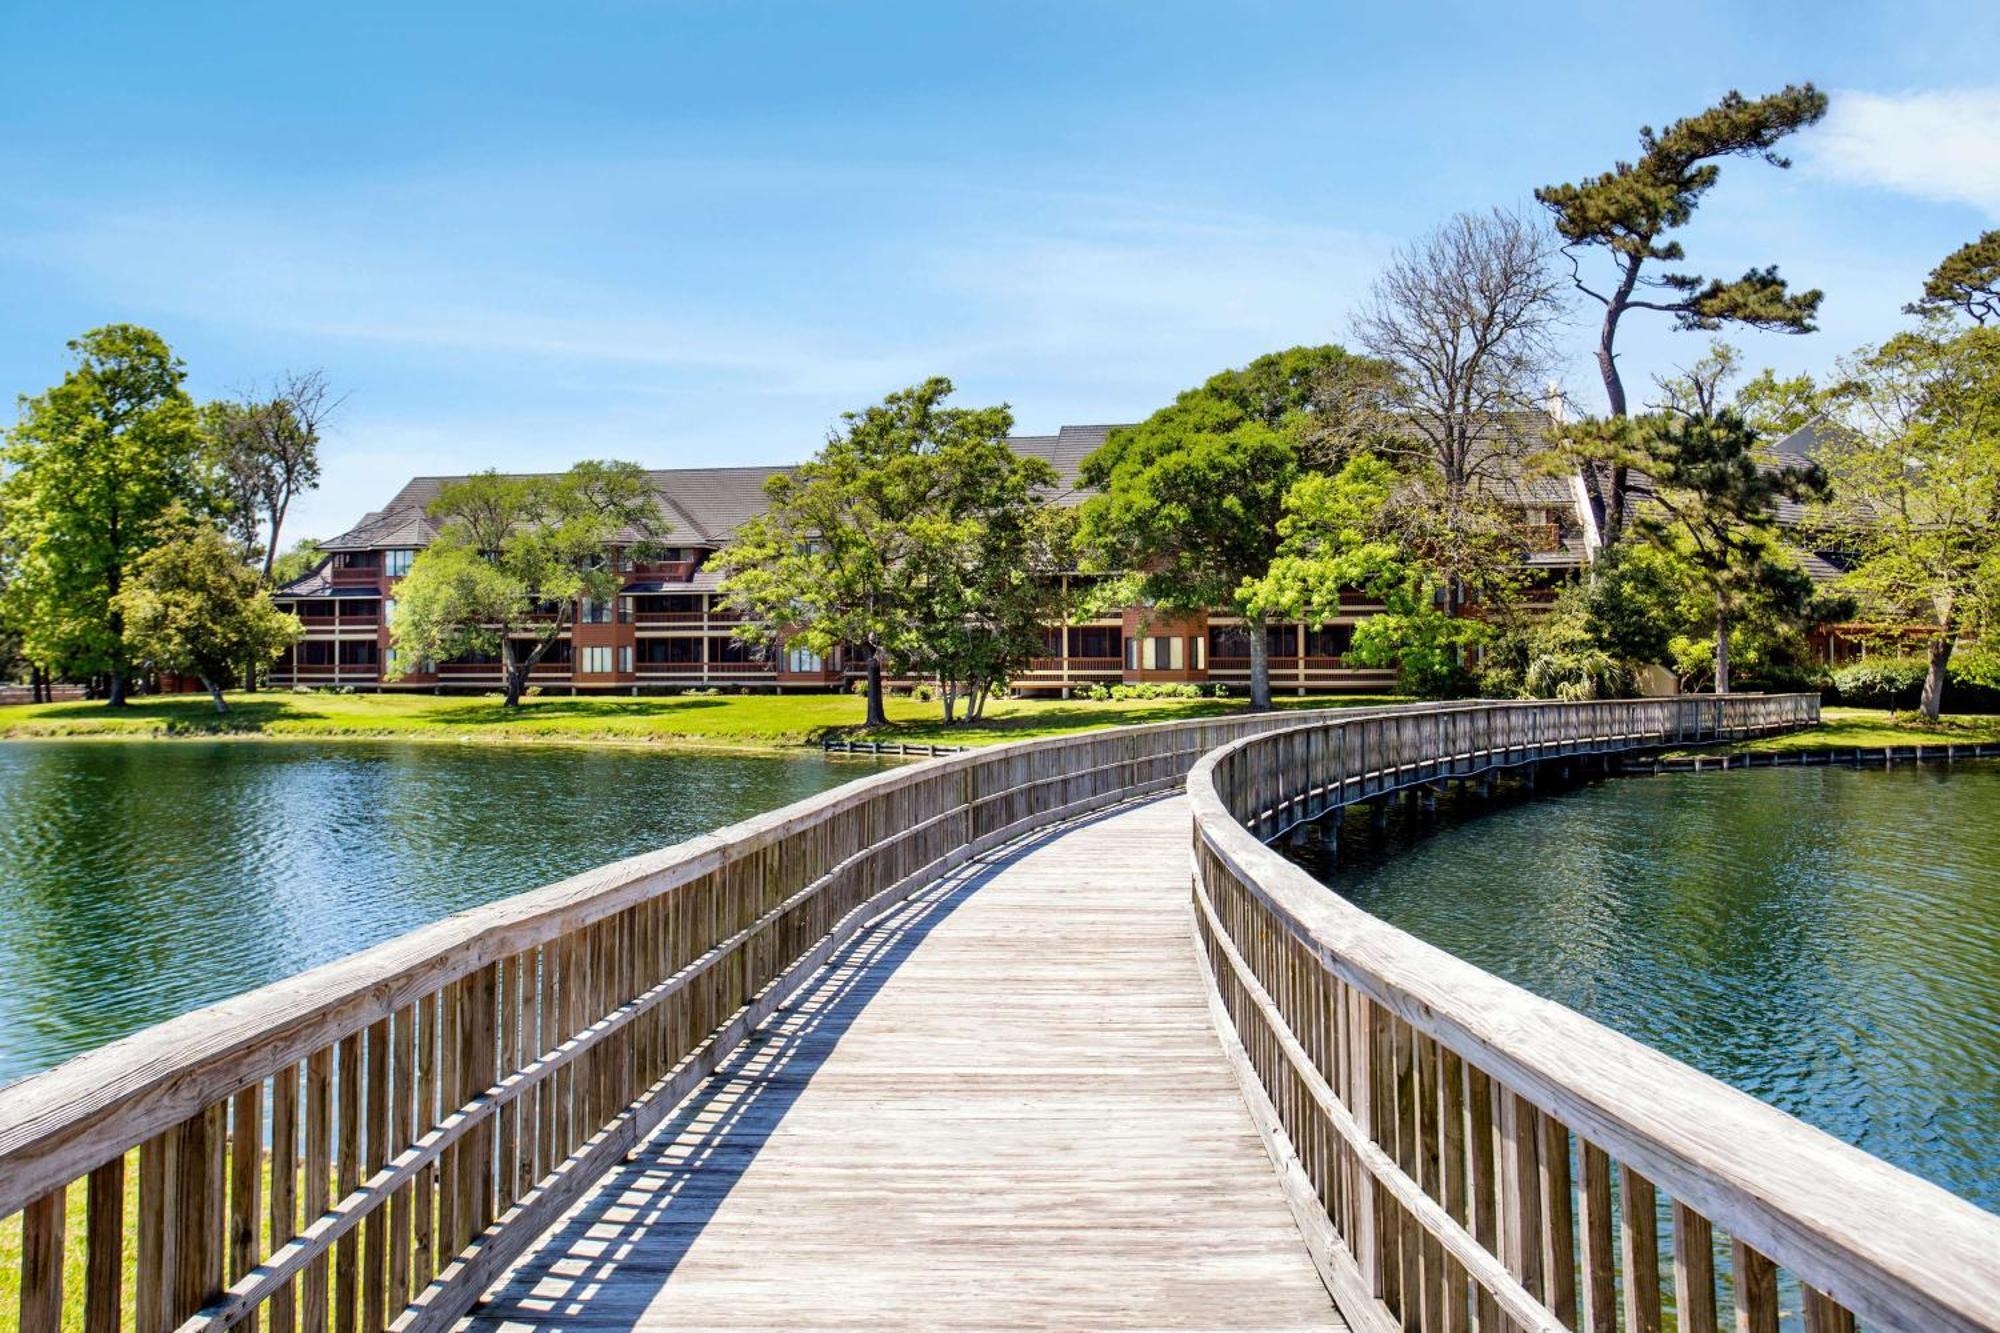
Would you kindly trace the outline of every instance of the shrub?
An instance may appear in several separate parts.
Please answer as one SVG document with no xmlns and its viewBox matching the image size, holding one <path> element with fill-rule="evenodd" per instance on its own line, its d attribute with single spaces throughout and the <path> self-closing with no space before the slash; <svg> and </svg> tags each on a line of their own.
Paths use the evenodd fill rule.
<svg viewBox="0 0 2000 1333">
<path fill-rule="evenodd" d="M 1230 697 L 1229 686 L 1225 683 L 1217 682 L 1212 685 L 1211 690 L 1212 697 L 1219 699 L 1225 699 Z"/>
<path fill-rule="evenodd" d="M 934 700 L 936 692 L 935 687 L 928 683 L 921 683 L 914 686 L 909 692 L 909 697 L 918 702 L 930 702 Z"/>
<path fill-rule="evenodd" d="M 1884 656 L 1864 659 L 1841 666 L 1831 673 L 1830 692 L 1833 701 L 1847 706 L 1892 709 L 1915 709 L 1919 704 L 1927 667 L 1925 658 L 1914 656 Z M 1995 681 L 1991 656 L 1985 649 L 1964 650 L 1964 662 L 1957 652 L 1948 666 L 1943 707 L 1947 713 L 2000 713 L 2000 684 Z"/>
<path fill-rule="evenodd" d="M 1092 701 L 1109 701 L 1112 697 L 1112 690 L 1101 683 L 1094 682 L 1073 691 L 1073 696 L 1077 698 Z"/>
<path fill-rule="evenodd" d="M 1202 697 L 1201 687 L 1191 683 L 1140 683 L 1136 684 L 1121 684 L 1111 687 L 1108 697 L 1118 700 L 1194 699 Z"/>
</svg>

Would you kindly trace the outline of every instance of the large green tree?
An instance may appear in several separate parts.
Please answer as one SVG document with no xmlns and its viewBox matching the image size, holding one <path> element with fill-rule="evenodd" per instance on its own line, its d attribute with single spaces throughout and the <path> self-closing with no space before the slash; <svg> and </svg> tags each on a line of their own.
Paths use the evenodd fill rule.
<svg viewBox="0 0 2000 1333">
<path fill-rule="evenodd" d="M 1358 665 L 1395 667 L 1405 690 L 1428 698 L 1457 694 L 1468 677 L 1463 663 L 1491 631 L 1482 621 L 1453 615 L 1443 608 L 1441 577 L 1408 542 L 1402 514 L 1409 479 L 1380 458 L 1358 454 L 1333 474 L 1307 473 L 1298 479 L 1284 498 L 1277 554 L 1263 575 L 1244 583 L 1239 602 L 1262 620 L 1298 620 L 1316 628 L 1342 614 L 1342 594 L 1358 590 L 1383 604 L 1381 610 L 1363 619 L 1355 628 L 1346 658 Z"/>
<path fill-rule="evenodd" d="M 1781 169 L 1790 165 L 1774 148 L 1785 137 L 1818 121 L 1826 112 L 1827 96 L 1808 82 L 1751 100 L 1732 90 L 1712 106 L 1656 132 L 1649 126 L 1641 129 L 1639 158 L 1578 182 L 1541 187 L 1535 196 L 1548 210 L 1574 266 L 1576 288 L 1603 307 L 1595 355 L 1612 418 L 1627 415 L 1626 391 L 1617 361 L 1616 341 L 1621 321 L 1629 310 L 1667 313 L 1680 329 L 1714 330 L 1728 324 L 1800 333 L 1811 331 L 1822 294 L 1817 290 L 1792 292 L 1774 266 L 1750 269 L 1731 281 L 1658 268 L 1685 259 L 1684 246 L 1670 235 L 1691 221 L 1704 196 L 1717 183 L 1723 158 L 1753 156 Z M 1612 454 L 1609 492 L 1605 498 L 1604 540 L 1615 546 L 1626 522 L 1630 457 Z M 1602 252 L 1609 264 L 1608 281 L 1586 277 L 1580 260 L 1589 251 Z"/>
<path fill-rule="evenodd" d="M 116 324 L 94 330 L 69 344 L 77 363 L 56 386 L 22 403 L 20 422 L 9 432 L 4 457 L 8 471 L 0 487 L 0 530 L 15 562 L 1 614 L 19 629 L 31 658 L 69 676 L 102 676 L 108 681 L 107 704 L 123 706 L 135 659 L 118 599 L 133 563 L 159 540 L 161 517 L 177 503 L 202 516 L 217 508 L 217 476 L 195 407 L 183 388 L 184 367 L 157 333 L 134 325 Z"/>
<path fill-rule="evenodd" d="M 1805 622 L 1814 604 L 1814 585 L 1777 539 L 1776 517 L 1780 500 L 1824 499 L 1827 485 L 1819 469 L 1810 463 L 1783 465 L 1760 461 L 1758 434 L 1730 409 L 1705 404 L 1701 411 L 1665 411 L 1630 421 L 1628 434 L 1647 480 L 1632 524 L 1640 538 L 1676 559 L 1691 575 L 1702 592 L 1714 631 L 1714 689 L 1719 695 L 1730 691 L 1730 635 L 1738 617 L 1752 613 L 1766 620 Z"/>
<path fill-rule="evenodd" d="M 1054 469 L 1041 459 L 1014 454 L 1002 437 L 970 437 L 932 456 L 939 482 L 936 508 L 913 523 L 909 610 L 888 648 L 898 671 L 935 678 L 946 723 L 951 723 L 962 698 L 967 721 L 981 718 L 987 699 L 1032 659 L 1045 654 L 1044 626 L 1063 619 L 1061 571 L 1068 567 L 1072 512 L 1052 507 L 1044 497 L 1058 479 Z"/>
<path fill-rule="evenodd" d="M 414 559 L 409 574 L 398 584 L 392 635 L 397 675 L 418 669 L 419 664 L 477 652 L 497 655 L 502 669 L 505 707 L 516 707 L 534 669 L 572 626 L 580 600 L 611 601 L 624 583 L 612 553 L 644 556 L 668 533 L 653 486 L 643 470 L 633 463 L 586 461 L 557 476 L 519 476 L 487 471 L 446 486 L 428 508 L 439 527 L 437 538 Z"/>
<path fill-rule="evenodd" d="M 296 617 L 277 611 L 257 572 L 242 562 L 238 552 L 217 524 L 192 519 L 178 509 L 161 522 L 164 535 L 157 544 L 136 559 L 114 605 L 124 618 L 131 649 L 152 669 L 197 677 L 208 690 L 219 714 L 228 711 L 222 691 L 237 671 L 252 672 L 269 663 L 303 632 Z"/>
<path fill-rule="evenodd" d="M 724 597 L 747 618 L 742 637 L 762 644 L 792 643 L 824 656 L 843 649 L 860 655 L 867 672 L 867 726 L 886 726 L 881 687 L 885 668 L 931 671 L 955 678 L 960 670 L 941 635 L 971 632 L 964 621 L 981 599 L 980 585 L 1003 576 L 988 566 L 981 546 L 994 509 L 1013 510 L 1034 487 L 1054 480 L 1044 464 L 1014 458 L 1005 443 L 1013 418 L 1006 407 L 960 408 L 945 405 L 954 386 L 936 376 L 858 412 L 849 412 L 813 460 L 766 483 L 768 510 L 741 526 L 721 557 Z"/>
<path fill-rule="evenodd" d="M 1250 632 L 1252 708 L 1270 707 L 1266 603 L 1253 594 L 1279 552 L 1286 494 L 1310 462 L 1330 461 L 1377 440 L 1382 418 L 1357 406 L 1356 382 L 1381 384 L 1380 364 L 1325 346 L 1289 349 L 1214 376 L 1137 425 L 1116 431 L 1082 465 L 1082 480 L 1099 491 L 1083 506 L 1080 541 L 1090 561 L 1098 568 L 1125 572 L 1118 590 L 1166 613 L 1194 613 L 1227 606 L 1244 618 Z"/>
<path fill-rule="evenodd" d="M 1878 618 L 1926 624 L 1928 669 L 1919 706 L 1928 718 L 1939 716 L 1954 647 L 1964 638 L 2000 636 L 2000 327 L 1957 327 L 1935 319 L 1921 329 L 1900 335 L 1843 363 L 1842 386 L 1831 397 L 1840 429 L 1825 431 L 1821 457 L 1834 486 L 1834 502 L 1823 509 L 1823 519 L 1853 563 L 1845 583 Z"/>
</svg>

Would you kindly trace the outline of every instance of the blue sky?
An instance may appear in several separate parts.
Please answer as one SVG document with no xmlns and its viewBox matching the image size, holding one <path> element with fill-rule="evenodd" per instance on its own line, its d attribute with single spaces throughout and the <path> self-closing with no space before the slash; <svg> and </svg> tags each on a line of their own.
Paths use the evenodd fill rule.
<svg viewBox="0 0 2000 1333">
<path fill-rule="evenodd" d="M 222 395 L 289 367 L 321 366 L 349 397 L 328 438 L 326 486 L 299 508 L 293 533 L 335 533 L 414 473 L 561 466 L 581 456 L 625 457 L 656 466 L 793 461 L 814 449 L 839 411 L 934 372 L 952 376 L 966 402 L 1010 401 L 1022 430 L 1136 418 L 1213 371 L 1285 344 L 1342 339 L 1353 305 L 1393 247 L 1461 209 L 1528 203 L 1533 186 L 1592 173 L 1633 150 L 1637 127 L 1693 112 L 1730 86 L 1754 93 L 1811 78 L 1836 97 L 1827 125 L 1797 140 L 1793 172 L 1734 162 L 1686 239 L 1693 269 L 1728 275 L 1774 260 L 1794 282 L 1827 289 L 1822 333 L 1738 338 L 1753 363 L 1812 369 L 1899 326 L 1898 309 L 1936 258 L 2000 220 L 2000 5 L 1681 2 L 1668 30 L 1619 5 L 1046 4 L 690 3 L 340 5 L 10 5 L 0 17 L 0 166 L 0 387 L 32 393 L 61 375 L 65 338 L 113 319 L 156 326 L 186 359 L 197 395 Z M 1702 342 L 1632 318 L 1628 381 L 1693 360 Z M 1580 319 L 1571 385 L 1581 403 L 1599 405 Z"/>
</svg>

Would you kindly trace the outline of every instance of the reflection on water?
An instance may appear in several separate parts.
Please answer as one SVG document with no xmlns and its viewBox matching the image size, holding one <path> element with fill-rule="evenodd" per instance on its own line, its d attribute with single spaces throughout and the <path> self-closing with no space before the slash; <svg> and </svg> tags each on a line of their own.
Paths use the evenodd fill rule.
<svg viewBox="0 0 2000 1333">
<path fill-rule="evenodd" d="M 1568 1005 L 1988 1208 L 2000 1210 L 2000 766 L 1973 765 L 1951 770 L 1772 769 L 1612 780 L 1450 822 L 1411 843 L 1401 827 L 1373 847 L 1361 821 L 1350 822 L 1335 886 L 1367 910 L 1489 971 Z"/>
<path fill-rule="evenodd" d="M 0 744 L 0 1084 L 140 1028 L 357 950 L 453 912 L 522 891 L 613 859 L 661 847 L 875 771 L 875 762 L 803 757 L 658 754 L 643 751 L 357 743 L 30 743 Z"/>
</svg>

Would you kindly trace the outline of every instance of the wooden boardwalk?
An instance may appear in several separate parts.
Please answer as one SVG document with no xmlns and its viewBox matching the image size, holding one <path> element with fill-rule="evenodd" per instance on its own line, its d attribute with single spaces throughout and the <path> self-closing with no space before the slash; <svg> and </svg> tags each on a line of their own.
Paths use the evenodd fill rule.
<svg viewBox="0 0 2000 1333">
<path fill-rule="evenodd" d="M 1343 1328 L 1298 1233 L 1212 1026 L 1188 931 L 1189 813 L 1176 797 L 1112 812 L 967 865 L 859 936 L 623 1166 L 615 1169 L 491 1291 L 464 1327 L 487 1329 L 914 1327 Z"/>
</svg>

